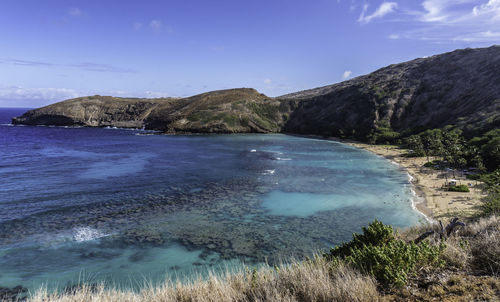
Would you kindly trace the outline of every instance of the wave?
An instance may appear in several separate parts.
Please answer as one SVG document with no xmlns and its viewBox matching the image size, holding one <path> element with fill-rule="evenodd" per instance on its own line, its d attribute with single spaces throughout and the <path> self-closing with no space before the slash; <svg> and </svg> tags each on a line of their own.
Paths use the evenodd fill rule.
<svg viewBox="0 0 500 302">
<path fill-rule="evenodd" d="M 262 150 L 262 152 L 266 152 L 271 153 L 282 155 L 284 153 L 280 151 L 268 150 Z"/>
<path fill-rule="evenodd" d="M 411 184 L 412 182 L 414 179 L 414 178 L 411 174 L 407 172 L 408 179 Z"/>
<path fill-rule="evenodd" d="M 265 170 L 264 173 L 261 174 L 265 175 L 273 175 L 275 172 L 275 170 Z"/>
<path fill-rule="evenodd" d="M 82 242 L 89 241 L 97 239 L 108 236 L 109 234 L 104 233 L 96 229 L 95 229 L 88 227 L 81 227 L 73 229 L 73 240 L 78 242 Z"/>
</svg>

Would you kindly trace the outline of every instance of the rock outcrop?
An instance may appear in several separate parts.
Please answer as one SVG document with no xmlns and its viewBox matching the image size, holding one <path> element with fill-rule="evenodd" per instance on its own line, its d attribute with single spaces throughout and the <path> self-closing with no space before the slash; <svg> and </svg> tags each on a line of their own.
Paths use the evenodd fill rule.
<svg viewBox="0 0 500 302">
<path fill-rule="evenodd" d="M 267 97 L 253 89 L 245 88 L 216 91 L 185 98 L 137 99 L 96 96 L 68 100 L 30 111 L 19 117 L 13 119 L 13 124 L 42 125 L 76 125 L 97 127 L 108 126 L 142 128 L 160 130 L 169 133 L 213 133 L 282 132 L 347 137 L 366 140 L 378 132 L 396 131 L 400 133 L 409 133 L 425 129 L 454 125 L 470 132 L 482 132 L 500 126 L 500 45 L 487 48 L 458 50 L 443 54 L 388 66 L 369 74 L 336 84 L 290 94 L 275 98 Z"/>
</svg>

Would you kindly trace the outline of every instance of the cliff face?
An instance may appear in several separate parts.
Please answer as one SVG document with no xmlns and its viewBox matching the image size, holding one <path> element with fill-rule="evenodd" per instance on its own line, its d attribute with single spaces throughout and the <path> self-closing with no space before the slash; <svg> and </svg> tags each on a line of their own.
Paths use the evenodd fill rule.
<svg viewBox="0 0 500 302">
<path fill-rule="evenodd" d="M 95 127 L 104 127 L 109 126 L 129 128 L 142 128 L 146 117 L 151 113 L 151 111 L 163 103 L 168 103 L 174 101 L 174 99 L 147 99 L 121 98 L 106 96 L 90 96 L 67 100 L 37 109 L 29 111 L 19 117 L 13 119 L 13 124 L 71 126 L 73 125 Z"/>
<path fill-rule="evenodd" d="M 388 131 L 408 132 L 454 124 L 468 131 L 484 131 L 500 126 L 500 46 L 479 49 L 466 49 L 392 65 L 345 82 L 286 95 L 276 98 L 271 98 L 247 88 L 216 91 L 185 98 L 143 99 L 130 99 L 98 96 L 73 99 L 30 111 L 20 117 L 12 119 L 14 124 L 43 125 L 67 125 L 128 127 L 154 129 L 172 133 L 210 133 L 283 132 L 348 137 L 364 140 L 381 130 Z"/>
<path fill-rule="evenodd" d="M 337 136 L 350 136 L 363 140 L 377 129 L 383 128 L 402 131 L 442 127 L 449 124 L 454 124 L 466 130 L 491 129 L 500 125 L 500 46 L 493 46 L 485 49 L 466 49 L 388 66 L 370 74 L 337 84 L 290 94 L 278 98 L 299 101 L 299 106 L 291 115 L 284 127 L 284 131 L 296 133 L 310 133 Z"/>
<path fill-rule="evenodd" d="M 56 125 L 61 126 L 74 125 L 94 127 L 103 127 L 108 126 L 128 128 L 143 128 L 163 131 L 169 133 L 248 133 L 252 132 L 263 133 L 280 131 L 292 110 L 287 101 L 279 101 L 258 93 L 255 89 L 244 88 L 210 92 L 186 98 L 133 99 L 104 96 L 96 96 L 77 98 L 57 103 L 41 108 L 29 111 L 23 115 L 12 120 L 13 124 L 40 125 Z"/>
</svg>

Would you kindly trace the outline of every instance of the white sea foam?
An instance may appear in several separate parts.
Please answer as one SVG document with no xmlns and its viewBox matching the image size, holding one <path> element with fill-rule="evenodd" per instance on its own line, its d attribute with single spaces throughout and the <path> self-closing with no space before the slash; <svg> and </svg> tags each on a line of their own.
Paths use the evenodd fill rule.
<svg viewBox="0 0 500 302">
<path fill-rule="evenodd" d="M 420 203 L 424 202 L 424 198 L 421 197 L 417 195 L 414 189 L 412 187 L 411 192 L 414 198 L 411 198 L 411 206 L 413 210 L 419 213 L 424 217 L 426 221 L 431 223 L 435 221 L 419 210 L 418 209 L 416 206 L 417 202 Z"/>
<path fill-rule="evenodd" d="M 282 158 L 278 157 L 275 159 L 284 161 L 293 160 L 290 158 Z"/>
<path fill-rule="evenodd" d="M 78 228 L 73 229 L 73 239 L 78 242 L 83 242 L 93 240 L 107 236 L 109 235 L 98 230 L 88 227 L 80 227 Z"/>
<path fill-rule="evenodd" d="M 280 151 L 268 150 L 261 150 L 264 152 L 273 153 L 281 155 L 284 153 Z"/>
<path fill-rule="evenodd" d="M 412 175 L 407 172 L 408 179 L 411 184 L 414 178 Z"/>
<path fill-rule="evenodd" d="M 83 126 L 61 126 L 62 128 L 71 129 L 76 129 L 83 128 Z"/>
<path fill-rule="evenodd" d="M 257 150 L 256 149 L 252 149 L 252 150 L 249 151 L 251 152 L 257 152 Z"/>
<path fill-rule="evenodd" d="M 397 166 L 401 166 L 399 163 L 395 162 L 396 161 L 389 160 L 390 163 Z"/>
<path fill-rule="evenodd" d="M 264 173 L 261 174 L 265 175 L 271 175 L 275 173 L 275 170 L 265 170 Z"/>
</svg>

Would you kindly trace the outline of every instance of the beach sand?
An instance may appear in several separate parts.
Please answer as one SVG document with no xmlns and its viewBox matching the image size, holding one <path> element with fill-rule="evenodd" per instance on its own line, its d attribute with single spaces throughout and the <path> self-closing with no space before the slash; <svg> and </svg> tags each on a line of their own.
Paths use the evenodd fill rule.
<svg viewBox="0 0 500 302">
<path fill-rule="evenodd" d="M 340 141 L 356 147 L 364 149 L 395 162 L 407 170 L 411 176 L 417 197 L 415 201 L 415 205 L 417 209 L 428 217 L 436 219 L 443 217 L 458 216 L 464 216 L 472 214 L 476 212 L 478 207 L 481 203 L 480 199 L 484 196 L 480 187 L 480 182 L 466 179 L 460 172 L 455 172 L 455 178 L 452 171 L 440 171 L 422 166 L 428 161 L 425 157 L 410 158 L 402 156 L 406 151 L 393 146 L 379 145 L 372 145 L 350 141 Z M 445 184 L 447 179 L 456 179 L 459 184 L 469 185 L 470 192 L 449 192 L 442 188 Z"/>
</svg>

